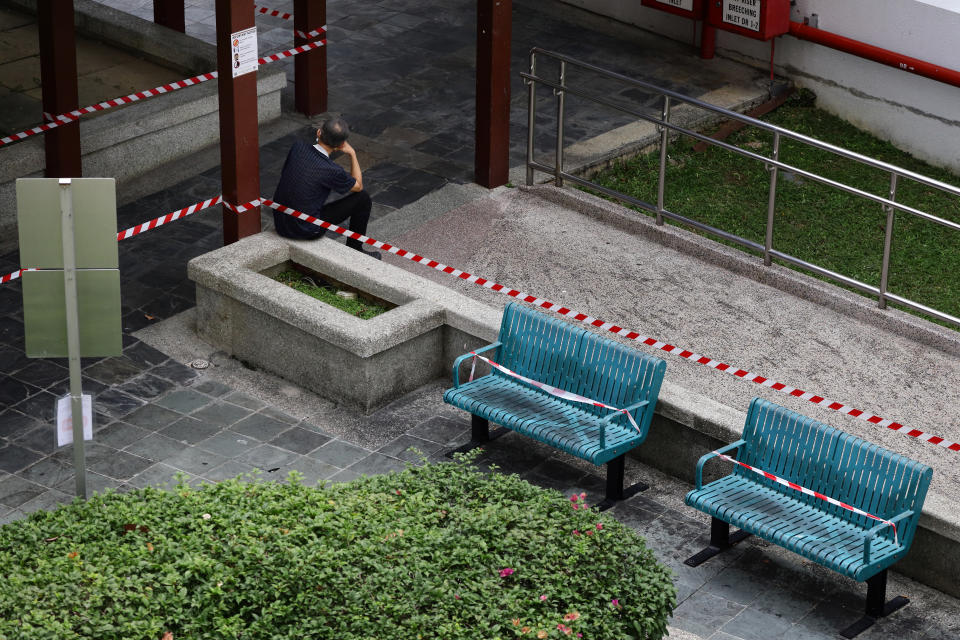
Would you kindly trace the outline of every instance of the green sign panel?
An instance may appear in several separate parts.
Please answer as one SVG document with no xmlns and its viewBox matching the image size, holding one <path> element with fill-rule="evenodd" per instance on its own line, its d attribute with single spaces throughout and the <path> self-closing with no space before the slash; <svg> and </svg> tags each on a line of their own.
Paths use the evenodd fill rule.
<svg viewBox="0 0 960 640">
<path fill-rule="evenodd" d="M 122 348 L 122 336 L 116 219 L 115 181 L 111 178 L 72 178 L 67 186 L 62 186 L 58 178 L 16 180 L 21 265 L 41 270 L 25 272 L 22 277 L 26 352 L 29 357 L 68 357 L 68 322 L 73 321 L 79 335 L 79 357 L 120 355 Z M 76 281 L 76 317 L 70 316 L 68 299 L 74 300 L 73 287 L 67 288 L 68 278 Z"/>
</svg>

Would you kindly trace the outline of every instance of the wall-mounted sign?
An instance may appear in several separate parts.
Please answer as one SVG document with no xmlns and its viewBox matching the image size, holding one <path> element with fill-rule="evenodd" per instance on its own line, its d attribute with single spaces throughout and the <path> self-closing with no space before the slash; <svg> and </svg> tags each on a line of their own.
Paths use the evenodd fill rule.
<svg viewBox="0 0 960 640">
<path fill-rule="evenodd" d="M 642 0 L 641 4 L 646 7 L 660 10 L 693 19 L 701 19 L 703 15 L 703 0 Z"/>
<path fill-rule="evenodd" d="M 708 5 L 708 23 L 717 28 L 755 39 L 768 40 L 788 32 L 790 21 L 790 0 L 713 0 Z"/>
<path fill-rule="evenodd" d="M 722 18 L 723 22 L 754 31 L 760 32 L 760 0 L 723 0 L 723 14 Z"/>
<path fill-rule="evenodd" d="M 257 33 L 256 26 L 230 34 L 232 74 L 233 78 L 258 70 L 258 56 Z"/>
<path fill-rule="evenodd" d="M 694 2 L 691 0 L 655 0 L 659 3 L 687 11 L 692 11 Z"/>
</svg>

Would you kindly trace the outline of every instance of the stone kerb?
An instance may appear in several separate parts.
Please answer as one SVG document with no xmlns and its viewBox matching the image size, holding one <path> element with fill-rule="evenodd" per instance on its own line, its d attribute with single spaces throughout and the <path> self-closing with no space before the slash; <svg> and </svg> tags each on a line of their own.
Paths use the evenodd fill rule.
<svg viewBox="0 0 960 640">
<path fill-rule="evenodd" d="M 117 178 L 118 204 L 126 202 L 125 192 L 135 179 L 164 164 L 190 155 L 219 141 L 217 80 L 200 84 L 80 119 L 83 175 Z M 144 54 L 153 61 L 184 72 L 184 78 L 216 69 L 216 49 L 209 44 L 95 2 L 79 0 L 76 5 L 78 32 L 116 47 Z M 43 139 L 41 134 L 1 150 L 3 161 L 0 165 L 0 238 L 15 239 L 16 211 L 15 180 L 21 177 L 43 177 L 45 164 Z M 262 124 L 281 116 L 281 91 L 286 85 L 286 76 L 281 66 L 263 66 L 258 72 L 258 119 Z M 24 0 L 12 0 L 11 4 L 35 13 L 37 3 Z"/>
<path fill-rule="evenodd" d="M 190 261 L 187 275 L 197 284 L 197 330 L 201 337 L 242 361 L 295 382 L 330 400 L 369 412 L 447 373 L 455 356 L 492 340 L 499 325 L 499 312 L 397 268 L 373 260 L 332 241 L 289 241 L 267 231 Z M 264 274 L 293 262 L 398 306 L 368 321 L 359 319 L 287 287 Z"/>
</svg>

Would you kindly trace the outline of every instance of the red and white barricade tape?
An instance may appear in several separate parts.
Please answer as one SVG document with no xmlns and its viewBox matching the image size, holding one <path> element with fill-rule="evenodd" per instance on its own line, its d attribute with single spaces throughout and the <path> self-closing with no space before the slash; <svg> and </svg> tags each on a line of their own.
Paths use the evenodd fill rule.
<svg viewBox="0 0 960 640">
<path fill-rule="evenodd" d="M 54 115 L 44 112 L 44 117 L 48 122 L 23 132 L 17 133 L 0 139 L 0 146 L 12 143 L 74 121 L 85 115 L 138 101 L 147 98 L 191 86 L 216 78 L 218 72 L 210 72 L 147 90 L 108 100 L 103 102 L 66 113 Z"/>
<path fill-rule="evenodd" d="M 630 412 L 625 409 L 617 408 L 572 392 L 568 391 L 542 383 L 521 375 L 475 352 L 471 351 L 473 358 L 469 380 L 473 380 L 476 360 L 480 359 L 492 367 L 504 373 L 509 376 L 541 389 L 554 396 L 573 401 L 607 409 L 624 414 L 638 433 L 642 433 Z"/>
<path fill-rule="evenodd" d="M 266 64 L 289 57 L 327 45 L 326 44 L 326 40 L 324 39 L 308 43 L 280 52 L 263 57 L 258 59 L 259 64 Z"/>
<path fill-rule="evenodd" d="M 373 239 L 279 204 L 264 198 L 263 204 L 297 218 L 336 232 L 347 237 L 478 285 L 561 315 L 610 332 L 624 338 L 644 344 L 731 375 L 810 402 L 818 405 L 944 448 L 954 452 L 960 452 L 960 444 L 851 407 L 815 394 L 801 390 L 696 353 L 655 339 L 572 310 L 557 304 L 440 263 L 436 261 Z"/>
<path fill-rule="evenodd" d="M 304 39 L 308 39 L 322 35 L 326 33 L 326 24 L 317 29 L 307 32 L 299 30 L 294 30 L 295 34 L 300 37 Z"/>
<path fill-rule="evenodd" d="M 23 273 L 29 271 L 35 271 L 38 269 L 32 268 L 22 268 L 11 273 L 4 275 L 0 276 L 0 284 L 10 282 L 16 279 L 20 278 Z"/>
<path fill-rule="evenodd" d="M 66 113 L 53 115 L 45 112 L 43 116 L 48 122 L 24 131 L 0 138 L 0 147 L 13 143 L 77 120 L 84 115 L 132 103 L 140 100 L 170 92 L 214 79 L 218 77 L 218 71 L 213 71 L 151 89 L 108 100 Z M 327 45 L 325 39 L 312 42 L 280 52 L 257 59 L 259 64 L 267 64 Z"/>
<path fill-rule="evenodd" d="M 288 20 L 293 18 L 293 14 L 280 11 L 261 6 L 254 5 L 255 12 L 261 14 L 277 17 Z"/>
<path fill-rule="evenodd" d="M 807 495 L 813 496 L 827 502 L 858 514 L 888 525 L 893 528 L 894 533 L 895 543 L 898 544 L 898 535 L 896 525 L 891 521 L 879 517 L 857 508 L 838 500 L 779 477 L 773 474 L 739 461 L 715 450 L 713 454 L 722 459 L 747 469 L 777 483 Z"/>
<path fill-rule="evenodd" d="M 117 241 L 126 239 L 162 225 L 182 218 L 220 203 L 224 200 L 221 195 L 164 215 L 144 223 L 129 228 L 117 234 Z"/>
</svg>

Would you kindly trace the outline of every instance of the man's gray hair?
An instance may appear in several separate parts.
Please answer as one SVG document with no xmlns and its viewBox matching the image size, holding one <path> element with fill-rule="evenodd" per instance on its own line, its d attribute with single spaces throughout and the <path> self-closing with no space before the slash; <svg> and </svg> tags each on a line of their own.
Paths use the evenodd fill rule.
<svg viewBox="0 0 960 640">
<path fill-rule="evenodd" d="M 321 142 L 333 148 L 339 148 L 348 138 L 350 133 L 348 124 L 343 118 L 335 117 L 323 121 L 319 127 L 320 131 L 319 137 Z"/>
</svg>

